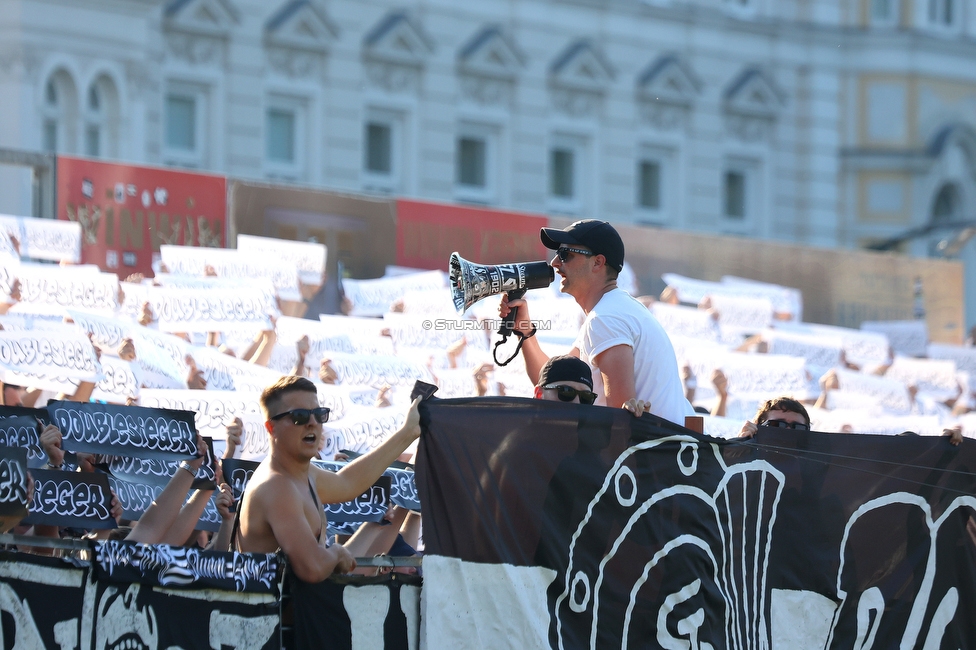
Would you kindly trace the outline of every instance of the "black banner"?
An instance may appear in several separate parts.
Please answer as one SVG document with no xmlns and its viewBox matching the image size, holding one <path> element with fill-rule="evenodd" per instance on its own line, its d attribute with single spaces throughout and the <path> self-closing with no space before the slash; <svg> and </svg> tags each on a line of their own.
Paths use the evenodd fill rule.
<svg viewBox="0 0 976 650">
<path fill-rule="evenodd" d="M 23 415 L 0 418 L 0 446 L 8 448 L 21 448 L 26 450 L 28 467 L 39 467 L 47 462 L 46 454 L 42 450 L 39 439 L 40 432 L 37 421 L 34 417 Z"/>
<path fill-rule="evenodd" d="M 0 615 L 2 619 L 2 648 L 183 648 L 187 650 L 221 648 L 273 650 L 280 647 L 280 602 L 273 593 L 242 593 L 209 588 L 186 590 L 92 578 L 93 570 L 85 563 L 70 564 L 64 560 L 3 552 L 0 556 Z"/>
<path fill-rule="evenodd" d="M 164 487 L 177 471 L 181 471 L 179 462 L 154 458 L 139 458 L 115 456 L 109 460 L 107 469 L 116 478 L 130 482 L 155 486 Z M 216 490 L 216 464 L 212 438 L 203 437 L 207 448 L 207 455 L 205 460 L 197 471 L 196 476 L 191 485 L 191 489 L 200 490 Z"/>
<path fill-rule="evenodd" d="M 552 647 L 633 647 L 654 639 L 662 647 L 976 648 L 976 468 L 976 441 L 966 440 L 955 448 L 943 437 L 846 435 L 763 428 L 751 442 L 710 439 L 648 415 L 638 419 L 620 409 L 508 398 L 442 400 L 423 403 L 417 475 L 424 513 L 426 551 L 480 566 L 543 567 L 555 574 L 539 611 L 548 612 L 548 640 Z"/>
<path fill-rule="evenodd" d="M 354 500 L 344 503 L 327 503 L 323 504 L 327 517 L 327 521 L 339 524 L 349 522 L 381 522 L 390 507 L 390 480 L 389 476 L 381 475 L 372 486 Z"/>
<path fill-rule="evenodd" d="M 175 410 L 65 401 L 58 401 L 47 406 L 51 419 L 61 430 L 63 437 L 63 445 L 73 451 L 133 457 L 177 460 L 193 458 L 196 453 L 196 432 L 193 412 Z"/>
<path fill-rule="evenodd" d="M 56 470 L 40 470 L 32 469 L 31 473 L 34 479 L 34 493 L 25 523 L 68 527 L 104 529 L 117 527 L 117 522 L 111 517 L 111 503 L 112 497 L 107 476 L 98 472 L 68 472 Z"/>
<path fill-rule="evenodd" d="M 162 493 L 164 486 L 140 483 L 108 476 L 108 481 L 111 488 L 116 494 L 123 509 L 123 518 L 133 520 L 139 519 L 152 503 Z M 216 498 L 219 493 L 215 491 L 207 503 L 195 528 L 212 532 L 218 531 L 221 525 L 222 520 L 216 507 Z"/>
<path fill-rule="evenodd" d="M 163 486 L 143 484 L 118 479 L 109 475 L 108 480 L 112 490 L 116 495 L 123 509 L 122 518 L 132 520 L 139 519 L 152 503 L 163 491 Z"/>
<path fill-rule="evenodd" d="M 83 622 L 86 587 L 89 583 L 90 568 L 86 566 L 73 566 L 61 559 L 32 555 L 24 553 L 0 552 L 0 615 L 2 622 L 3 648 L 45 648 L 78 647 L 76 640 L 82 638 L 86 630 L 90 638 L 92 632 L 91 620 Z"/>
<path fill-rule="evenodd" d="M 27 512 L 28 482 L 27 469 L 27 453 L 25 449 L 0 447 L 0 517 L 16 516 L 17 515 L 24 516 Z"/>
<path fill-rule="evenodd" d="M 418 512 L 421 508 L 416 486 L 415 474 L 412 468 L 397 467 L 391 466 L 385 470 L 383 475 L 389 477 L 391 482 L 390 493 L 390 499 L 394 505 Z M 332 461 L 313 459 L 312 463 L 320 467 L 337 473 L 348 462 L 342 461 Z"/>
<path fill-rule="evenodd" d="M 323 507 L 330 527 L 330 535 L 334 531 L 332 524 L 340 524 L 352 522 L 381 522 L 390 505 L 391 483 L 389 476 L 381 475 L 377 481 L 361 495 L 351 501 L 343 503 L 324 503 Z M 249 480 L 260 463 L 253 461 L 227 458 L 222 461 L 224 477 L 232 489 L 235 501 L 239 500 L 244 492 Z"/>
<path fill-rule="evenodd" d="M 420 577 L 392 574 L 379 578 L 332 579 L 312 584 L 299 581 L 289 574 L 286 586 L 291 591 L 295 617 L 294 626 L 294 647 L 300 650 L 327 647 L 336 650 L 350 650 L 354 647 L 393 650 L 406 650 L 417 647 L 420 622 Z"/>
<path fill-rule="evenodd" d="M 32 408 L 20 406 L 12 406 L 0 405 L 0 418 L 4 419 L 22 416 L 29 416 L 40 420 L 43 425 L 50 424 L 50 417 L 47 409 Z"/>
<path fill-rule="evenodd" d="M 279 595 L 280 572 L 282 565 L 275 554 L 248 554 L 232 552 L 218 552 L 177 546 L 137 544 L 129 542 L 106 541 L 95 543 L 95 579 L 116 582 L 137 582 L 141 584 L 165 587 L 184 587 L 217 589 L 221 590 Z"/>
</svg>

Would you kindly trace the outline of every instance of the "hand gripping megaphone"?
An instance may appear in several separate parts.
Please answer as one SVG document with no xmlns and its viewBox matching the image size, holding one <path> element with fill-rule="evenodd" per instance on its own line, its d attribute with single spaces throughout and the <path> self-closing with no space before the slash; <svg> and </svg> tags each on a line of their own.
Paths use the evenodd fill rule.
<svg viewBox="0 0 976 650">
<path fill-rule="evenodd" d="M 461 314 L 480 299 L 504 292 L 508 295 L 509 300 L 521 298 L 527 290 L 547 287 L 554 280 L 554 270 L 545 262 L 535 262 L 494 265 L 483 265 L 466 261 L 455 251 L 450 257 L 449 274 L 453 302 L 457 311 Z M 503 366 L 508 364 L 520 350 L 524 336 L 515 330 L 515 324 L 517 320 L 517 309 L 513 309 L 506 320 L 498 327 L 501 339 L 497 342 L 493 351 L 496 363 Z M 497 360 L 497 348 L 504 343 L 513 332 L 520 336 L 518 346 L 512 356 L 504 362 Z"/>
</svg>

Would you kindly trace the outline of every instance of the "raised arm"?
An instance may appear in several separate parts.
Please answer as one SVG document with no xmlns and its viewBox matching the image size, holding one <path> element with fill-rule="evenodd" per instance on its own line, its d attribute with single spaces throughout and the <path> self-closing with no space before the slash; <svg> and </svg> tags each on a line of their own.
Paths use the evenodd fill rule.
<svg viewBox="0 0 976 650">
<path fill-rule="evenodd" d="M 180 510 L 170 526 L 164 533 L 159 543 L 167 544 L 176 546 L 183 545 L 195 528 L 208 502 L 213 494 L 213 490 L 195 490 L 193 494 Z"/>
<path fill-rule="evenodd" d="M 542 368 L 549 358 L 542 349 L 538 341 L 533 335 L 533 328 L 530 321 L 528 306 L 525 299 L 517 299 L 509 302 L 507 294 L 502 294 L 499 310 L 499 316 L 504 319 L 508 317 L 512 309 L 518 309 L 516 325 L 515 330 L 530 338 L 525 338 L 521 349 L 527 374 L 533 384 L 537 383 Z"/>
<path fill-rule="evenodd" d="M 323 503 L 340 503 L 352 500 L 366 491 L 420 434 L 419 415 L 418 409 L 420 397 L 411 404 L 404 426 L 376 448 L 351 462 L 335 474 L 312 466 L 310 470 L 315 480 L 317 494 Z"/>
<path fill-rule="evenodd" d="M 158 543 L 168 531 L 180 513 L 185 497 L 193 482 L 197 471 L 206 457 L 202 453 L 199 457 L 181 464 L 160 495 L 145 511 L 126 538 L 127 540 L 144 543 Z M 202 449 L 204 444 L 201 436 L 197 435 L 198 450 Z"/>
</svg>

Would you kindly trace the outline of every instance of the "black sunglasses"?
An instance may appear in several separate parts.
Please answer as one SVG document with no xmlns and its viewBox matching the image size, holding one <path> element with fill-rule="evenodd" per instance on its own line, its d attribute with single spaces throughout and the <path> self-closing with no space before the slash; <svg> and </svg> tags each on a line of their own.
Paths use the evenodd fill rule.
<svg viewBox="0 0 976 650">
<path fill-rule="evenodd" d="M 557 396 L 560 401 L 569 402 L 573 401 L 578 395 L 581 404 L 585 404 L 589 405 L 595 402 L 597 395 L 593 392 L 578 389 L 565 385 L 551 384 L 543 386 L 544 389 L 553 389 L 557 391 Z"/>
<path fill-rule="evenodd" d="M 760 424 L 763 426 L 767 426 L 781 428 L 788 428 L 796 430 L 809 430 L 809 424 L 794 422 L 789 422 L 781 420 L 768 420 Z"/>
<path fill-rule="evenodd" d="M 271 421 L 275 421 L 290 415 L 292 423 L 296 425 L 302 426 L 307 424 L 313 416 L 318 423 L 323 424 L 329 420 L 330 409 L 325 407 L 319 407 L 312 409 L 295 409 L 281 413 L 270 418 Z"/>
<path fill-rule="evenodd" d="M 586 256 L 593 256 L 597 254 L 594 252 L 576 248 L 566 247 L 561 247 L 556 250 L 556 254 L 559 258 L 561 262 L 565 263 L 570 257 L 570 253 L 580 254 Z"/>
</svg>

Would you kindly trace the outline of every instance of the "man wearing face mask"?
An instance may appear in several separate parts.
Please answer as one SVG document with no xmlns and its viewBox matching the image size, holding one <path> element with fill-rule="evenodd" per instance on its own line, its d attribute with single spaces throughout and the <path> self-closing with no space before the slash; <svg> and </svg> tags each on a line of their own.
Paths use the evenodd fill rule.
<svg viewBox="0 0 976 650">
<path fill-rule="evenodd" d="M 574 297 L 586 316 L 570 354 L 581 359 L 601 373 L 606 405 L 620 408 L 630 399 L 649 401 L 651 414 L 682 425 L 685 417 L 695 413 L 685 398 L 673 347 L 668 336 L 647 308 L 617 286 L 617 277 L 624 264 L 624 245 L 617 231 L 607 222 L 595 220 L 580 220 L 563 229 L 545 228 L 541 229 L 541 240 L 546 247 L 556 252 L 550 263 L 560 278 L 560 290 Z M 513 308 L 518 308 L 517 327 L 523 338 L 522 352 L 529 377 L 535 381 L 548 359 L 534 335 L 525 299 L 509 301 L 504 293 L 498 314 L 505 319 Z"/>
</svg>

